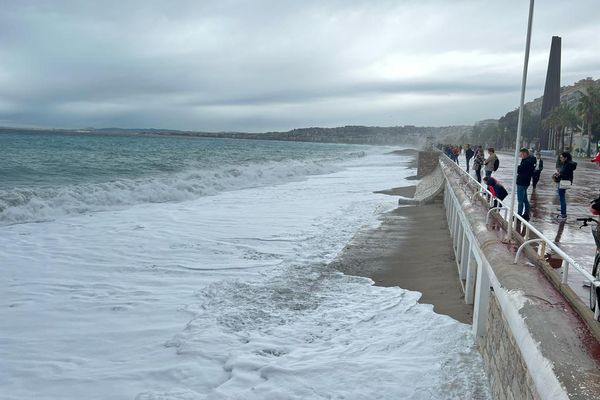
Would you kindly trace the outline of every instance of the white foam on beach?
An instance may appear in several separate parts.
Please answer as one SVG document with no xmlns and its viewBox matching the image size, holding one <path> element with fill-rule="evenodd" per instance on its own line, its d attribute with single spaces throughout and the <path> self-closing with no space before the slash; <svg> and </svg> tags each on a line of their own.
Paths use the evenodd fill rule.
<svg viewBox="0 0 600 400">
<path fill-rule="evenodd" d="M 0 227 L 0 360 L 0 397 L 7 399 L 318 399 L 406 398 L 419 399 L 488 398 L 487 383 L 468 326 L 433 312 L 431 306 L 417 304 L 418 294 L 398 288 L 374 287 L 369 279 L 345 276 L 327 267 L 359 228 L 377 225 L 377 215 L 394 207 L 398 198 L 371 193 L 376 190 L 409 184 L 403 179 L 414 172 L 399 164 L 401 157 L 375 154 L 356 160 L 354 165 L 341 171 L 274 186 L 230 191 L 179 203 L 139 204 L 123 209 L 67 216 L 53 221 Z"/>
</svg>

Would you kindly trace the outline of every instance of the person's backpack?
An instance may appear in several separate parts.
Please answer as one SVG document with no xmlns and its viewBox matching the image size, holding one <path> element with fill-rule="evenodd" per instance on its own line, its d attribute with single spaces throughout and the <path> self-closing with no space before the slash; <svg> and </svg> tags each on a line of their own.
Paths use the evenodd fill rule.
<svg viewBox="0 0 600 400">
<path fill-rule="evenodd" d="M 500 185 L 496 185 L 495 187 L 496 197 L 500 199 L 500 200 L 504 200 L 507 197 L 508 193 L 504 186 Z"/>
<path fill-rule="evenodd" d="M 497 171 L 499 167 L 499 160 L 497 157 L 496 160 L 494 162 L 493 171 Z"/>
</svg>

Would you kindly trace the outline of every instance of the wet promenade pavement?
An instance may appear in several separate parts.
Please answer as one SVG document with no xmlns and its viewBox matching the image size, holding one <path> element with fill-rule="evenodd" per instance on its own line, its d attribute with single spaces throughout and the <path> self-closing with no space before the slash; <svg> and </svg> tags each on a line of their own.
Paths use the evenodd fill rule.
<svg viewBox="0 0 600 400">
<path fill-rule="evenodd" d="M 548 238 L 553 240 L 568 254 L 583 267 L 591 272 L 593 264 L 596 248 L 591 231 L 596 226 L 593 222 L 587 227 L 580 228 L 581 223 L 575 219 L 590 216 L 590 201 L 596 198 L 600 189 L 600 167 L 588 160 L 575 160 L 578 164 L 574 174 L 573 187 L 567 191 L 567 211 L 568 217 L 566 221 L 557 221 L 555 217 L 559 212 L 559 200 L 555 183 L 550 179 L 555 170 L 555 159 L 544 158 L 544 167 L 540 180 L 535 190 L 530 186 L 528 190 L 528 196 L 531 207 L 531 223 Z M 492 174 L 503 183 L 510 192 L 512 183 L 512 173 L 514 166 L 514 155 L 506 153 L 497 153 L 500 160 L 500 168 Z M 584 278 L 572 267 L 569 272 L 569 283 L 571 287 L 587 304 L 589 297 L 589 288 L 583 286 Z M 560 272 L 561 259 L 553 259 L 550 254 L 550 263 Z M 462 155 L 458 163 L 465 170 L 465 159 Z"/>
</svg>

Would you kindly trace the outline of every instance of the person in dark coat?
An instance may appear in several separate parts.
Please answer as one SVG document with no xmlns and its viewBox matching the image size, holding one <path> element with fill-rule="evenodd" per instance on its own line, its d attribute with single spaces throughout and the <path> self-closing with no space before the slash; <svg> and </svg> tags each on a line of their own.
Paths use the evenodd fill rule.
<svg viewBox="0 0 600 400">
<path fill-rule="evenodd" d="M 483 150 L 479 148 L 476 152 L 475 155 L 473 163 L 473 169 L 475 170 L 477 182 L 481 183 L 481 170 L 483 166 L 484 162 L 484 155 Z"/>
<path fill-rule="evenodd" d="M 536 187 L 541 175 L 541 171 L 543 170 L 543 161 L 541 157 L 541 153 L 540 152 L 536 152 L 536 163 L 534 172 L 532 180 L 532 186 L 535 191 Z"/>
<path fill-rule="evenodd" d="M 527 190 L 530 184 L 535 171 L 536 159 L 530 155 L 528 149 L 522 148 L 519 153 L 521 160 L 520 164 L 517 169 L 516 186 L 517 184 L 518 214 L 528 221 L 530 218 L 529 213 L 530 207 L 527 195 Z"/>
<path fill-rule="evenodd" d="M 560 214 L 556 216 L 558 220 L 565 220 L 567 217 L 566 192 L 568 185 L 562 184 L 561 186 L 561 182 L 565 181 L 569 182 L 569 186 L 573 181 L 573 173 L 577 166 L 577 163 L 572 160 L 572 155 L 568 152 L 564 152 L 559 155 L 560 161 L 562 165 L 559 171 L 555 176 L 555 180 L 557 180 L 558 184 L 558 191 L 560 203 Z"/>
<path fill-rule="evenodd" d="M 469 144 L 468 145 L 467 143 L 465 152 L 466 164 L 466 168 L 467 174 L 469 171 L 469 166 L 471 158 L 473 158 L 473 157 L 475 153 Z"/>
</svg>

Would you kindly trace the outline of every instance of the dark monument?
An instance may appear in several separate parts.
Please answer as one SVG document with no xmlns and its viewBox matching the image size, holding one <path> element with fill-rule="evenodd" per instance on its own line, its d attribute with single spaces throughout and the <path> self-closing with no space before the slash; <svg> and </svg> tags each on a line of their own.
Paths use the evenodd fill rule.
<svg viewBox="0 0 600 400">
<path fill-rule="evenodd" d="M 552 39 L 546 79 L 541 111 L 541 118 L 542 120 L 547 117 L 550 112 L 556 107 L 560 105 L 560 81 L 561 59 L 561 37 L 553 36 Z M 540 149 L 549 149 L 549 130 L 542 130 L 540 137 Z"/>
</svg>

